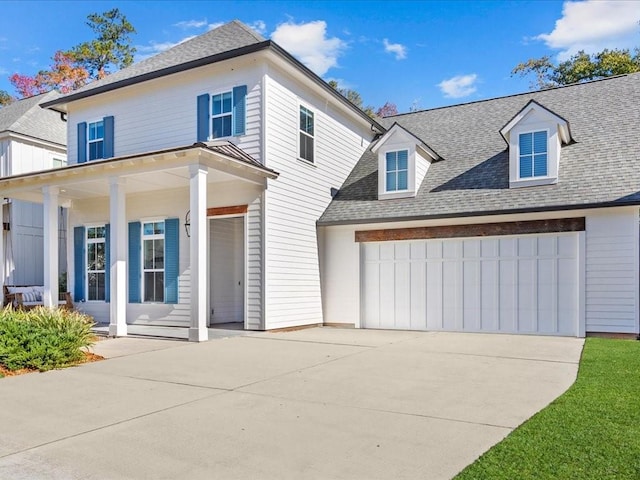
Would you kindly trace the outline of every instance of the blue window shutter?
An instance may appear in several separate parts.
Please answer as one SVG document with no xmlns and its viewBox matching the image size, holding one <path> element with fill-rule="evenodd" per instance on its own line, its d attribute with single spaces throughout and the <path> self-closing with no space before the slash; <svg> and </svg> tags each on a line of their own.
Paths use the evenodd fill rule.
<svg viewBox="0 0 640 480">
<path fill-rule="evenodd" d="M 85 253 L 85 226 L 74 227 L 74 296 L 73 300 L 77 302 L 85 300 L 84 288 L 85 286 L 85 277 L 86 271 L 85 262 L 86 258 Z"/>
<path fill-rule="evenodd" d="M 85 163 L 87 160 L 87 122 L 82 122 L 77 124 L 77 163 Z"/>
<path fill-rule="evenodd" d="M 110 302 L 110 224 L 106 224 L 105 227 L 105 302 L 108 303 Z"/>
<path fill-rule="evenodd" d="M 210 99 L 210 94 L 204 94 L 197 97 L 197 142 L 205 142 L 208 140 L 209 136 L 211 114 L 209 109 Z"/>
<path fill-rule="evenodd" d="M 246 116 L 246 104 L 247 86 L 245 85 L 233 87 L 233 111 L 232 115 L 234 124 L 233 133 L 236 136 L 245 134 Z"/>
<path fill-rule="evenodd" d="M 108 116 L 103 118 L 104 131 L 103 156 L 106 159 L 114 157 L 114 116 Z"/>
<path fill-rule="evenodd" d="M 141 222 L 129 222 L 129 242 L 128 249 L 129 257 L 128 261 L 129 273 L 128 279 L 129 301 L 131 303 L 141 303 Z"/>
<path fill-rule="evenodd" d="M 164 275 L 165 295 L 165 303 L 170 304 L 174 304 L 178 303 L 178 285 L 179 263 L 179 219 L 175 218 L 165 220 L 165 261 L 164 265 L 165 271 Z"/>
</svg>

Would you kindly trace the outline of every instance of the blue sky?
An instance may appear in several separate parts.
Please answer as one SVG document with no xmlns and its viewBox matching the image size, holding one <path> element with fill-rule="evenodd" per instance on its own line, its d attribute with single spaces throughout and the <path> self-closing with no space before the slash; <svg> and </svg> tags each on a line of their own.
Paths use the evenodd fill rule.
<svg viewBox="0 0 640 480">
<path fill-rule="evenodd" d="M 138 50 L 137 58 L 143 58 L 232 19 L 239 19 L 277 42 L 326 80 L 335 79 L 343 86 L 360 91 L 365 103 L 378 107 L 388 101 L 395 103 L 401 113 L 413 107 L 423 109 L 501 96 L 528 90 L 530 80 L 511 77 L 510 72 L 515 65 L 530 58 L 550 55 L 556 59 L 564 59 L 581 48 L 591 52 L 607 48 L 628 48 L 640 45 L 640 1 L 474 1 L 400 1 L 372 2 L 363 0 L 314 2 L 258 1 L 5 1 L 0 22 L 0 89 L 15 93 L 7 78 L 14 72 L 31 75 L 49 66 L 52 54 L 92 38 L 92 33 L 85 23 L 88 14 L 118 7 L 138 31 L 132 40 Z"/>
</svg>

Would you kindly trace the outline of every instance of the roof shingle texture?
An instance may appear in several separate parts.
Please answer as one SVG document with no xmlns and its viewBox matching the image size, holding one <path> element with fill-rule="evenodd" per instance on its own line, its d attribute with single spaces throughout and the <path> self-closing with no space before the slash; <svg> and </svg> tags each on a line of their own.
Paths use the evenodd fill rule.
<svg viewBox="0 0 640 480">
<path fill-rule="evenodd" d="M 53 100 L 60 95 L 53 91 L 45 94 L 38 95 L 17 101 L 0 109 L 0 132 L 11 132 L 51 142 L 62 145 L 66 145 L 66 124 L 62 121 L 58 112 L 43 109 L 38 105 L 44 102 Z"/>
<path fill-rule="evenodd" d="M 478 215 L 499 212 L 559 209 L 610 203 L 623 204 L 640 204 L 640 73 L 587 83 L 402 115 L 385 119 L 386 128 L 397 122 L 437 151 L 445 159 L 431 164 L 415 198 L 377 200 L 378 179 L 377 156 L 367 150 L 320 219 L 319 224 L 340 224 Z M 574 143 L 562 146 L 558 184 L 509 189 L 509 157 L 506 143 L 498 131 L 532 99 L 569 121 Z"/>
<path fill-rule="evenodd" d="M 208 32 L 181 43 L 165 51 L 136 63 L 128 67 L 113 73 L 100 80 L 95 81 L 75 91 L 71 95 L 89 91 L 134 78 L 204 58 L 265 41 L 263 37 L 239 21 L 234 20 Z"/>
</svg>

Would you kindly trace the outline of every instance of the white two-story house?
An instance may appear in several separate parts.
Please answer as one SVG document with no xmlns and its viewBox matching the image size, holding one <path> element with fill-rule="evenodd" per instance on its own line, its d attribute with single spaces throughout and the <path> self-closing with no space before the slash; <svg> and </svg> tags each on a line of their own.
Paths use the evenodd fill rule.
<svg viewBox="0 0 640 480">
<path fill-rule="evenodd" d="M 190 340 L 207 339 L 207 325 L 240 321 L 246 329 L 271 329 L 323 323 L 316 222 L 331 200 L 332 190 L 340 186 L 381 127 L 277 45 L 265 39 L 238 22 L 232 22 L 93 83 L 73 93 L 47 102 L 43 105 L 67 117 L 68 167 L 36 175 L 16 176 L 2 187 L 5 196 L 15 195 L 44 202 L 44 237 L 49 252 L 56 252 L 57 210 L 61 206 L 69 207 L 69 284 L 76 306 L 101 322 L 109 322 L 111 335 L 126 335 L 128 324 L 188 327 Z M 56 297 L 57 263 L 45 253 L 45 303 Z"/>
<path fill-rule="evenodd" d="M 59 113 L 41 108 L 40 104 L 58 97 L 55 91 L 17 101 L 0 109 L 0 177 L 14 176 L 37 171 L 49 170 L 63 167 L 67 164 L 66 147 L 66 124 Z M 4 283 L 8 285 L 43 285 L 43 213 L 42 204 L 6 198 L 3 204 L 3 231 L 4 253 L 2 260 L 4 264 Z M 59 210 L 60 219 L 58 236 L 61 247 L 58 255 L 61 275 L 66 271 L 66 218 L 64 210 Z"/>
</svg>

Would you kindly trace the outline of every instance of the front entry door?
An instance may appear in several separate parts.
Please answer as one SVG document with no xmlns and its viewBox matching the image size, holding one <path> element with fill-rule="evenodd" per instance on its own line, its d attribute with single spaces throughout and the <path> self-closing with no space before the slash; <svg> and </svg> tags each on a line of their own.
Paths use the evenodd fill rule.
<svg viewBox="0 0 640 480">
<path fill-rule="evenodd" d="M 210 219 L 210 303 L 211 307 L 210 316 L 210 324 L 238 323 L 244 321 L 244 217 L 239 217 Z"/>
</svg>

